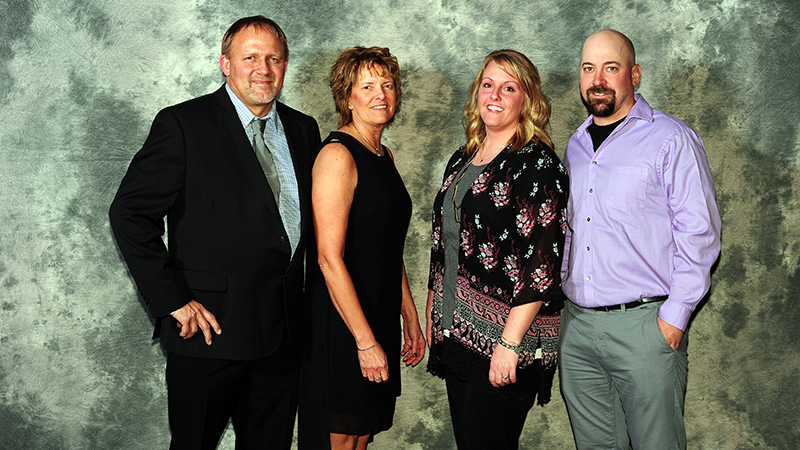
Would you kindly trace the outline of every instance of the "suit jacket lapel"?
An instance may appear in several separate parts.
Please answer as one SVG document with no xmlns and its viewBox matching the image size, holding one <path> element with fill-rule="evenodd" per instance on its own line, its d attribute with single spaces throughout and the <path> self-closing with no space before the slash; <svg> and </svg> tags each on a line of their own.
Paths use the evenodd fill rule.
<svg viewBox="0 0 800 450">
<path fill-rule="evenodd" d="M 229 143 L 230 147 L 240 164 L 247 180 L 253 185 L 254 189 L 268 207 L 276 216 L 280 217 L 279 209 L 247 135 L 242 127 L 239 117 L 223 85 L 214 94 L 215 111 L 217 115 L 216 120 L 225 136 L 225 140 Z"/>
</svg>

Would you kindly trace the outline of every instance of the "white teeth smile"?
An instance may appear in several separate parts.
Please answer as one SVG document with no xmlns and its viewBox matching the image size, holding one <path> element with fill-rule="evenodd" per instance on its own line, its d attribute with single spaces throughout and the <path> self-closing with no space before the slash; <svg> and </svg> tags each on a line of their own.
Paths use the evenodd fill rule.
<svg viewBox="0 0 800 450">
<path fill-rule="evenodd" d="M 490 105 L 486 108 L 492 111 L 502 112 L 504 109 L 497 106 L 491 105 Z"/>
<path fill-rule="evenodd" d="M 384 105 L 382 106 L 375 106 L 374 109 L 380 109 L 382 110 L 387 108 L 388 107 Z"/>
</svg>

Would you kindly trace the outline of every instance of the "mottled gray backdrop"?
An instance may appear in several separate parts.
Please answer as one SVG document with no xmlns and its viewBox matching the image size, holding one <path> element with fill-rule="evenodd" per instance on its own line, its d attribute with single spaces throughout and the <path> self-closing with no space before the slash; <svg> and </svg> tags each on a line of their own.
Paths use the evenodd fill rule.
<svg viewBox="0 0 800 450">
<path fill-rule="evenodd" d="M 403 65 L 405 99 L 395 125 L 384 135 L 414 200 L 414 216 L 407 242 L 407 266 L 419 310 L 425 304 L 430 204 L 447 158 L 463 139 L 460 117 L 468 84 L 488 51 L 505 47 L 523 51 L 539 68 L 553 106 L 552 133 L 559 155 L 585 114 L 577 93 L 579 49 L 588 33 L 611 26 L 632 37 L 644 72 L 640 91 L 653 106 L 680 118 L 698 130 L 705 140 L 723 219 L 723 249 L 710 294 L 691 324 L 689 380 L 686 413 L 690 449 L 800 449 L 800 307 L 800 287 L 799 132 L 800 3 L 795 0 L 405 0 L 275 1 L 187 0 L 0 0 L 0 449 L 165 449 L 169 438 L 162 351 L 150 340 L 151 323 L 113 243 L 105 213 L 130 159 L 143 142 L 155 113 L 163 107 L 215 90 L 223 80 L 217 63 L 222 32 L 237 18 L 258 13 L 274 18 L 286 31 L 292 51 L 282 101 L 318 118 L 324 137 L 336 124 L 327 81 L 328 67 L 341 50 L 354 45 L 388 45 Z M 403 371 L 404 383 L 393 429 L 376 437 L 373 449 L 454 449 L 442 382 L 419 367 Z M 523 448 L 573 449 L 568 419 L 557 385 L 551 404 L 533 409 L 523 434 Z M 232 449 L 232 432 L 228 431 L 220 448 Z"/>
</svg>

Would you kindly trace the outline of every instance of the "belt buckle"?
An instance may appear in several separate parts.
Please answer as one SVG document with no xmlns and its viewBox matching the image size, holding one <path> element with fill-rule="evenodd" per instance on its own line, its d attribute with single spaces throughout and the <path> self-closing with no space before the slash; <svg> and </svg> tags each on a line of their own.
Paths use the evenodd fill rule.
<svg viewBox="0 0 800 450">
<path fill-rule="evenodd" d="M 640 299 L 639 301 L 643 303 L 649 303 L 654 302 L 665 301 L 667 300 L 669 296 L 667 295 L 660 295 L 662 296 L 645 297 Z"/>
</svg>

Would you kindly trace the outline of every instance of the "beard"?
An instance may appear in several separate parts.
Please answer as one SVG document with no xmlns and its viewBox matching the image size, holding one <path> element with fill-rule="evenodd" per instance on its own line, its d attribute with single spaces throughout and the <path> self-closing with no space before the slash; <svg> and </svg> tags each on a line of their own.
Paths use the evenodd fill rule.
<svg viewBox="0 0 800 450">
<path fill-rule="evenodd" d="M 589 113 L 596 117 L 609 117 L 615 112 L 616 102 L 615 91 L 601 86 L 595 86 L 586 90 L 586 95 L 581 97 L 583 103 Z M 594 93 L 609 94 L 610 96 L 603 99 L 597 99 L 590 96 Z"/>
<path fill-rule="evenodd" d="M 271 103 L 277 96 L 279 91 L 279 87 L 274 84 L 275 80 L 272 78 L 273 84 L 270 85 L 270 89 L 266 91 L 262 89 L 254 88 L 252 84 L 248 84 L 245 90 L 245 93 L 249 99 L 259 104 L 265 105 Z"/>
</svg>

